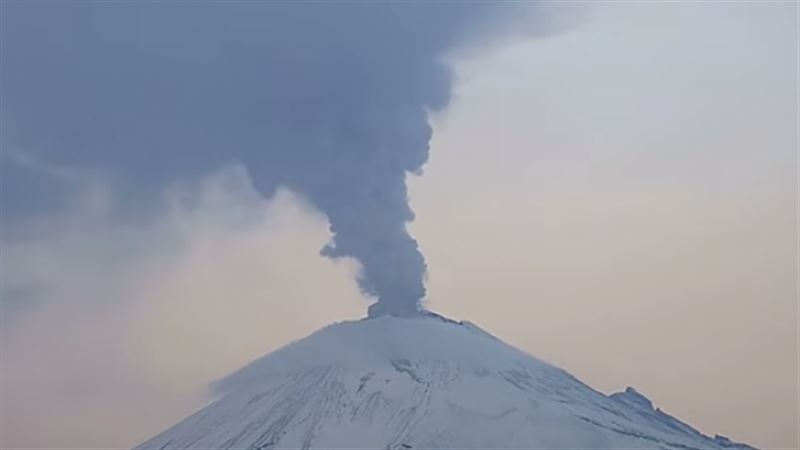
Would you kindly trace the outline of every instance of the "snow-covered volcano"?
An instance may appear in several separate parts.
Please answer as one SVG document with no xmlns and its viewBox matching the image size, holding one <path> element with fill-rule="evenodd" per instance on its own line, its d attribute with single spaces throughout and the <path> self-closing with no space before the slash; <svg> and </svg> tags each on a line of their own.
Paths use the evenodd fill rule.
<svg viewBox="0 0 800 450">
<path fill-rule="evenodd" d="M 607 396 L 589 387 L 565 371 L 523 353 L 468 322 L 455 322 L 432 313 L 410 318 L 386 316 L 334 324 L 251 363 L 215 385 L 220 399 L 142 445 L 139 449 L 289 449 L 312 448 L 339 449 L 464 449 L 468 448 L 583 449 L 700 449 L 749 448 L 719 436 L 709 437 L 652 406 L 651 402 L 633 389 Z"/>
</svg>

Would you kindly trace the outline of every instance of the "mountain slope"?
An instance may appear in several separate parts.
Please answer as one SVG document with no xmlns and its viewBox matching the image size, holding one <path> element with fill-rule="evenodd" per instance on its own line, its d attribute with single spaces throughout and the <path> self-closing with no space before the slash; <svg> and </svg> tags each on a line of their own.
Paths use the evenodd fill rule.
<svg viewBox="0 0 800 450">
<path fill-rule="evenodd" d="M 506 344 L 472 324 L 452 321 L 432 313 L 414 318 L 380 317 L 331 325 L 258 360 L 216 384 L 220 399 L 137 448 L 142 449 L 176 449 L 381 448 L 452 449 L 456 448 L 685 449 L 749 448 L 721 437 L 711 438 L 652 406 L 651 402 L 633 389 L 609 396 L 595 391 L 566 372 L 530 356 Z"/>
</svg>

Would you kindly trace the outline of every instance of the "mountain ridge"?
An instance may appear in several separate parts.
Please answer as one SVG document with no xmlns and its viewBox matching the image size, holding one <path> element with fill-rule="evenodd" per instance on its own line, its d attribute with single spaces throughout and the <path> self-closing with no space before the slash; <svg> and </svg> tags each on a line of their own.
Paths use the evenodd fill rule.
<svg viewBox="0 0 800 450">
<path fill-rule="evenodd" d="M 213 385 L 219 399 L 136 449 L 199 449 L 390 448 L 445 449 L 462 448 L 661 449 L 753 449 L 718 435 L 711 437 L 653 406 L 652 402 L 633 388 L 609 396 L 595 390 L 564 370 L 524 353 L 470 322 L 453 320 L 431 312 L 415 317 L 380 316 L 332 324 L 256 360 Z"/>
</svg>

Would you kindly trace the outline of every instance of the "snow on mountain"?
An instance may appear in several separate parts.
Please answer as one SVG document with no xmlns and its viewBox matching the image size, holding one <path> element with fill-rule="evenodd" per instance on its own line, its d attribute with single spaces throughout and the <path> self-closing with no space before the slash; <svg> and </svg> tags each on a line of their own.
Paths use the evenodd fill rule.
<svg viewBox="0 0 800 450">
<path fill-rule="evenodd" d="M 587 386 L 568 373 L 513 348 L 474 325 L 430 313 L 414 318 L 380 317 L 334 324 L 257 360 L 214 385 L 220 399 L 136 448 L 140 449 L 411 449 L 521 448 L 530 449 L 751 449 L 721 436 L 709 437 L 653 406 L 652 402 L 632 388 L 609 397 Z"/>
</svg>

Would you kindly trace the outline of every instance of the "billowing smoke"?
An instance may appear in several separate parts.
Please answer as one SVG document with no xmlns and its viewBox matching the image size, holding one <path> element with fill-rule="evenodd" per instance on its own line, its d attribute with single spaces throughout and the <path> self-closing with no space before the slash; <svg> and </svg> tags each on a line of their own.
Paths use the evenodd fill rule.
<svg viewBox="0 0 800 450">
<path fill-rule="evenodd" d="M 42 208 L 54 209 L 56 192 L 68 192 L 70 183 L 63 179 L 89 173 L 106 178 L 125 201 L 125 213 L 147 210 L 155 194 L 175 179 L 198 176 L 223 164 L 244 163 L 256 187 L 267 197 L 281 184 L 304 196 L 328 216 L 333 237 L 321 254 L 334 258 L 354 257 L 363 267 L 358 281 L 364 292 L 379 299 L 370 312 L 414 313 L 425 295 L 426 264 L 416 242 L 405 227 L 414 217 L 407 200 L 406 175 L 418 172 L 427 160 L 431 131 L 427 114 L 445 107 L 450 99 L 451 74 L 440 58 L 443 53 L 496 22 L 499 15 L 511 15 L 512 6 L 485 2 L 196 2 L 17 2 L 4 5 L 3 42 L 4 111 L 3 202 L 5 223 Z"/>
</svg>

